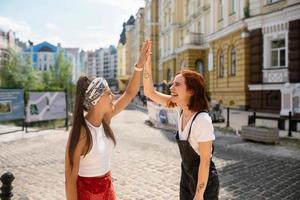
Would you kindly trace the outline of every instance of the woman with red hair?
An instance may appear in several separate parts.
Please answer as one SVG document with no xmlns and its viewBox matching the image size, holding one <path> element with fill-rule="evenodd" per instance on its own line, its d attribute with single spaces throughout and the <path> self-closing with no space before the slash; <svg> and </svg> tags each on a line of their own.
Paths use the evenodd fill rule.
<svg viewBox="0 0 300 200">
<path fill-rule="evenodd" d="M 215 139 L 214 131 L 211 118 L 208 114 L 209 106 L 206 94 L 204 80 L 202 75 L 194 71 L 188 70 L 183 70 L 175 76 L 170 89 L 172 95 L 166 95 L 158 92 L 154 89 L 151 71 L 151 54 L 149 54 L 144 69 L 144 74 L 143 78 L 144 90 L 145 95 L 155 102 L 168 107 L 179 107 L 180 111 L 178 115 L 178 130 L 176 134 L 176 138 L 182 160 L 181 165 L 180 196 L 180 200 L 217 200 L 219 191 L 219 182 L 216 168 L 212 160 L 213 150 L 213 142 Z M 151 41 L 147 41 L 149 42 L 151 47 Z"/>
</svg>

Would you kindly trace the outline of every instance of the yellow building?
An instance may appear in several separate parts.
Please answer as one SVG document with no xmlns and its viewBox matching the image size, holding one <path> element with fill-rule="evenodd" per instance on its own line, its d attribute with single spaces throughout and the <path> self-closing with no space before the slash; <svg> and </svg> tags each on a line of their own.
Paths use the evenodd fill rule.
<svg viewBox="0 0 300 200">
<path fill-rule="evenodd" d="M 132 28 L 132 39 L 130 43 L 131 44 L 130 47 L 131 55 L 130 60 L 131 66 L 128 67 L 134 68 L 133 67 L 134 65 L 138 60 L 140 52 L 140 50 L 144 41 L 144 8 L 139 8 L 138 12 L 137 12 L 134 24 Z"/>
<path fill-rule="evenodd" d="M 159 79 L 159 32 L 158 13 L 158 9 L 159 3 L 158 5 L 158 0 L 148 0 L 150 1 L 146 1 L 145 9 L 144 14 L 145 12 L 144 21 L 144 34 L 145 40 L 150 39 L 152 42 L 152 74 L 154 83 L 158 83 L 162 82 L 162 79 Z"/>
<path fill-rule="evenodd" d="M 211 56 L 210 63 L 211 67 L 209 73 L 209 90 L 212 99 L 221 102 L 222 105 L 241 109 L 246 109 L 249 105 L 249 92 L 248 88 L 249 80 L 250 45 L 249 36 L 244 19 L 245 15 L 244 8 L 247 7 L 247 0 L 237 1 L 230 1 L 225 4 L 223 0 L 215 0 L 211 2 L 210 22 L 211 21 L 210 33 L 207 38 L 210 46 Z"/>
<path fill-rule="evenodd" d="M 134 35 L 134 31 L 135 19 L 132 15 L 127 22 L 126 27 L 126 40 L 125 47 L 126 69 L 126 73 L 127 75 L 131 75 L 133 71 L 133 67 L 135 62 L 136 61 L 132 59 L 135 58 L 134 53 L 134 48 L 133 50 L 134 44 L 134 39 L 135 41 Z"/>
<path fill-rule="evenodd" d="M 178 17 L 180 22 L 178 28 L 178 32 L 176 50 L 175 49 L 176 57 L 176 71 L 186 68 L 195 70 L 203 75 L 205 79 L 207 85 L 209 85 L 208 70 L 208 46 L 206 41 L 206 37 L 208 34 L 208 30 L 209 20 L 207 20 L 209 15 L 209 1 L 190 0 L 182 1 L 182 5 L 179 5 L 181 9 Z"/>
<path fill-rule="evenodd" d="M 124 23 L 123 26 L 123 28 L 117 48 L 118 62 L 118 72 L 117 76 L 118 84 L 119 91 L 124 91 L 128 82 L 129 78 L 129 76 L 130 75 L 126 74 L 126 45 L 125 47 L 126 39 L 126 34 L 125 36 L 126 28 L 126 23 Z"/>
</svg>

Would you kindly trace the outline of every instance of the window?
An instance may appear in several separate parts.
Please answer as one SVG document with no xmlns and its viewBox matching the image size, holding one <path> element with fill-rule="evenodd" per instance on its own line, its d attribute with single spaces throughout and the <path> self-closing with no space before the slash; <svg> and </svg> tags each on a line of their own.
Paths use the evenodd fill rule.
<svg viewBox="0 0 300 200">
<path fill-rule="evenodd" d="M 230 7 L 230 14 L 234 14 L 236 11 L 236 2 L 235 1 L 237 0 L 230 0 L 229 9 Z"/>
<path fill-rule="evenodd" d="M 285 67 L 286 65 L 286 54 L 285 39 L 278 39 L 280 40 L 275 40 L 271 41 L 271 67 Z"/>
<path fill-rule="evenodd" d="M 47 56 L 48 55 L 44 54 L 44 61 L 47 61 Z"/>
<path fill-rule="evenodd" d="M 267 4 L 272 4 L 280 1 L 281 0 L 267 0 Z"/>
<path fill-rule="evenodd" d="M 189 6 L 190 0 L 187 0 L 186 3 L 186 17 L 188 17 L 189 13 Z"/>
<path fill-rule="evenodd" d="M 224 57 L 223 52 L 220 53 L 219 62 L 219 77 L 222 78 L 224 77 Z"/>
<path fill-rule="evenodd" d="M 204 73 L 204 66 L 202 61 L 200 60 L 199 59 L 196 63 L 196 70 L 203 75 Z"/>
<path fill-rule="evenodd" d="M 219 6 L 218 4 L 219 11 L 218 9 L 219 17 L 219 21 L 222 20 L 223 20 L 223 0 L 219 0 Z"/>
<path fill-rule="evenodd" d="M 236 52 L 235 48 L 232 48 L 231 51 L 231 71 L 230 69 L 231 76 L 235 76 L 236 74 Z"/>
</svg>

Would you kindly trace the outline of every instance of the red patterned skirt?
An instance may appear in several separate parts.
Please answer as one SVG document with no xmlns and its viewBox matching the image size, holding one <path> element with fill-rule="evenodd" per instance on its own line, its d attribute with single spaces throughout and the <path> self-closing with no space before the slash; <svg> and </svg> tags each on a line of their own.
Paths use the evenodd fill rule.
<svg viewBox="0 0 300 200">
<path fill-rule="evenodd" d="M 108 172 L 108 173 L 101 177 L 84 177 L 78 176 L 77 181 L 77 199 L 80 200 L 116 200 L 116 198 L 113 185 L 111 176 L 111 172 Z"/>
</svg>

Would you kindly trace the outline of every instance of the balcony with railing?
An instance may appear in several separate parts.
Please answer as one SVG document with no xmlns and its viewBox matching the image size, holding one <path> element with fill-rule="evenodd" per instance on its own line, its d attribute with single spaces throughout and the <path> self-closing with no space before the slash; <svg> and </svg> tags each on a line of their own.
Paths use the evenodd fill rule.
<svg viewBox="0 0 300 200">
<path fill-rule="evenodd" d="M 286 68 L 267 68 L 262 70 L 263 74 L 263 83 L 282 83 L 289 82 L 288 71 L 288 69 Z"/>
<path fill-rule="evenodd" d="M 200 45 L 204 43 L 204 37 L 203 33 L 199 33 L 191 32 L 187 34 L 184 38 L 184 45 Z"/>
</svg>

